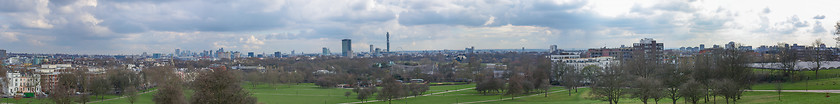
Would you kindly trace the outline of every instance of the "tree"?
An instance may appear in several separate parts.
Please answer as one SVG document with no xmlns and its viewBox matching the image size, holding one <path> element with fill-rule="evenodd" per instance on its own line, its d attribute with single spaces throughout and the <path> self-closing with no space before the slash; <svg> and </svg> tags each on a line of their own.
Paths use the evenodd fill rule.
<svg viewBox="0 0 840 104">
<path fill-rule="evenodd" d="M 395 78 L 391 77 L 386 77 L 386 78 L 382 80 L 382 85 L 381 83 L 382 88 L 381 92 L 378 94 L 377 99 L 381 100 L 385 100 L 389 102 L 389 104 L 390 104 L 393 99 L 396 99 L 405 95 L 404 86 L 401 82 L 398 82 Z"/>
<path fill-rule="evenodd" d="M 830 50 L 829 50 L 826 48 L 821 48 L 820 46 L 825 44 L 819 39 L 817 39 L 813 44 L 812 42 L 812 47 L 808 48 L 809 51 L 807 52 L 811 52 L 808 55 L 809 60 L 813 61 L 814 68 L 813 69 L 815 72 L 815 79 L 819 79 L 819 70 L 821 70 L 822 66 L 827 63 L 830 59 Z"/>
<path fill-rule="evenodd" d="M 183 92 L 183 87 L 181 86 L 183 83 L 181 78 L 175 75 L 171 67 L 153 67 L 146 70 L 148 70 L 146 75 L 150 75 L 155 78 L 150 78 L 153 82 L 158 84 L 158 90 L 155 94 L 152 99 L 155 103 L 162 104 L 185 104 L 187 103 L 184 97 Z M 153 72 L 155 74 L 149 74 Z"/>
<path fill-rule="evenodd" d="M 378 92 L 377 88 L 372 86 L 370 87 L 363 87 L 357 86 L 355 87 L 354 87 L 353 91 L 357 93 L 357 95 L 356 99 L 360 100 L 364 102 L 366 99 L 370 98 L 370 96 L 377 92 Z"/>
<path fill-rule="evenodd" d="M 76 102 L 84 104 L 90 101 L 89 94 L 87 91 L 90 90 L 89 82 L 90 80 L 87 68 L 79 68 L 81 69 L 77 69 L 72 72 L 73 77 L 76 77 L 75 81 L 76 84 L 75 89 L 76 91 L 81 93 L 81 94 L 77 96 Z"/>
<path fill-rule="evenodd" d="M 598 71 L 593 81 L 592 90 L 592 94 L 601 99 L 610 102 L 610 104 L 617 104 L 621 97 L 626 93 L 625 88 L 627 85 L 627 78 L 625 74 L 626 73 L 623 69 L 616 68 L 616 65 L 610 65 L 602 70 L 603 71 Z"/>
<path fill-rule="evenodd" d="M 662 83 L 658 80 L 650 78 L 638 77 L 633 82 L 632 87 L 635 88 L 631 93 L 632 97 L 640 99 L 644 104 L 647 104 L 649 98 L 650 99 L 658 99 L 663 97 L 664 95 Z"/>
<path fill-rule="evenodd" d="M 679 60 L 679 61 L 676 65 L 672 64 L 666 64 L 665 70 L 661 73 L 663 77 L 662 80 L 664 88 L 666 92 L 666 97 L 670 98 L 671 99 L 673 104 L 676 104 L 676 101 L 683 97 L 678 95 L 680 89 L 679 87 L 690 79 L 691 71 L 694 70 L 694 60 L 689 58 Z"/>
<path fill-rule="evenodd" d="M 516 73 L 511 73 L 513 74 L 509 79 L 507 83 L 508 83 L 506 95 L 510 95 L 512 99 L 516 97 L 515 96 L 525 93 L 526 90 L 525 79 L 523 75 Z"/>
<path fill-rule="evenodd" d="M 96 78 L 92 78 L 92 82 L 97 82 L 95 83 L 90 83 L 91 91 L 95 94 L 100 96 L 100 100 L 105 98 L 104 97 L 105 93 L 111 88 L 108 80 L 104 78 L 100 77 L 94 77 Z"/>
<path fill-rule="evenodd" d="M 426 84 L 415 83 L 411 83 L 407 86 L 409 86 L 410 95 L 415 96 L 422 95 L 424 93 L 429 90 L 429 86 Z"/>
<path fill-rule="evenodd" d="M 244 75 L 246 81 L 250 82 L 251 86 L 252 84 L 252 89 L 255 89 L 256 88 L 256 84 L 257 86 L 261 80 L 266 76 L 262 76 L 260 72 L 256 71 L 248 71 L 250 72 L 246 72 Z"/>
<path fill-rule="evenodd" d="M 564 64 L 566 63 L 561 63 L 557 66 L 561 66 L 562 70 L 561 80 L 563 83 L 563 84 L 568 91 L 569 96 L 571 96 L 571 90 L 574 89 L 576 93 L 577 91 L 577 87 L 579 87 L 583 85 L 584 84 L 580 81 L 582 80 L 584 76 L 582 75 L 581 71 L 576 69 L 576 68 L 566 65 Z M 600 68 L 596 66 L 588 66 L 586 67 L 591 69 L 588 70 L 592 70 L 591 68 Z"/>
<path fill-rule="evenodd" d="M 50 92 L 50 96 L 48 96 L 54 103 L 59 104 L 69 104 L 73 103 L 73 99 L 72 97 L 75 92 L 74 89 L 77 84 L 76 77 L 73 75 L 69 73 L 63 73 L 58 75 L 58 81 L 54 87 Z"/>
<path fill-rule="evenodd" d="M 138 95 L 137 95 L 138 93 L 137 88 L 135 86 L 132 86 L 128 87 L 125 91 L 125 92 L 127 95 L 127 99 L 130 104 L 134 104 L 137 100 L 138 99 Z"/>
<path fill-rule="evenodd" d="M 706 93 L 705 89 L 702 88 L 703 85 L 702 84 L 698 82 L 693 80 L 690 80 L 680 86 L 679 95 L 680 96 L 684 97 L 686 101 L 688 101 L 694 104 L 697 104 L 698 101 L 706 95 Z"/>
<path fill-rule="evenodd" d="M 349 96 L 353 93 L 348 91 L 346 92 L 345 92 L 344 96 L 348 98 L 349 98 Z"/>
<path fill-rule="evenodd" d="M 200 72 L 199 76 L 192 83 L 192 88 L 194 92 L 190 100 L 190 103 L 197 104 L 252 104 L 256 103 L 256 98 L 252 97 L 250 93 L 242 88 L 241 89 L 240 83 L 241 83 L 238 77 L 233 70 L 228 70 L 224 68 L 214 68 L 216 69 Z"/>
</svg>

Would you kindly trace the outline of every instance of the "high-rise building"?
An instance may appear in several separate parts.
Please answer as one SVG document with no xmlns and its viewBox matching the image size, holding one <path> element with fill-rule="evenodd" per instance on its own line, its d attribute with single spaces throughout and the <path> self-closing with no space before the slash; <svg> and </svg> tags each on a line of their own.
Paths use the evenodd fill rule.
<svg viewBox="0 0 840 104">
<path fill-rule="evenodd" d="M 282 58 L 281 52 L 277 51 L 275 52 L 274 53 L 274 57 L 280 58 L 281 56 Z"/>
<path fill-rule="evenodd" d="M 657 57 L 661 57 L 662 54 L 664 50 L 664 47 L 663 43 L 657 43 L 656 40 L 655 40 L 651 38 L 643 38 L 645 39 L 641 39 L 639 43 L 634 43 L 633 46 L 633 51 L 636 52 L 645 53 L 649 53 L 654 55 Z"/>
<path fill-rule="evenodd" d="M 175 49 L 175 51 L 174 55 L 176 56 L 180 56 L 180 49 Z"/>
<path fill-rule="evenodd" d="M 330 55 L 331 54 L 330 50 L 326 47 L 323 47 L 322 50 L 322 55 Z"/>
<path fill-rule="evenodd" d="M 233 56 L 232 54 L 233 57 L 231 58 L 240 58 L 241 57 L 241 53 L 237 51 L 238 52 L 233 52 Z"/>
<path fill-rule="evenodd" d="M 699 50 L 704 50 L 705 49 L 705 45 L 704 44 L 700 44 L 699 46 Z"/>
<path fill-rule="evenodd" d="M 370 45 L 369 49 L 370 47 L 370 49 L 369 53 L 373 54 L 374 52 L 374 45 Z"/>
<path fill-rule="evenodd" d="M 735 49 L 736 47 L 735 42 L 730 41 L 729 43 L 725 45 L 725 49 Z"/>
<path fill-rule="evenodd" d="M 349 39 L 343 39 L 342 42 L 342 56 L 351 56 L 353 54 L 351 48 L 351 40 Z"/>
<path fill-rule="evenodd" d="M 8 56 L 7 55 L 6 50 L 0 49 L 0 58 L 4 58 Z M 1 59 L 0 61 L 2 61 Z"/>
<path fill-rule="evenodd" d="M 254 52 L 248 52 L 248 57 L 255 57 L 255 56 Z"/>
<path fill-rule="evenodd" d="M 550 45 L 549 53 L 555 53 L 557 50 L 557 45 Z"/>
<path fill-rule="evenodd" d="M 390 37 L 389 32 L 386 32 L 386 52 L 390 52 Z"/>
</svg>

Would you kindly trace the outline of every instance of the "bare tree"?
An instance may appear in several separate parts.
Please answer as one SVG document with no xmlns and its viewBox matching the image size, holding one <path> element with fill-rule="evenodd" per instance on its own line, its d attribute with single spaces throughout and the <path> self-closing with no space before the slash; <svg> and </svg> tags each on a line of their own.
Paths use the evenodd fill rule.
<svg viewBox="0 0 840 104">
<path fill-rule="evenodd" d="M 646 103 L 651 99 L 658 99 L 663 97 L 664 95 L 662 83 L 658 80 L 650 78 L 638 77 L 633 81 L 632 86 L 634 89 L 630 92 L 632 96 L 632 97 L 640 99 L 644 104 L 648 104 Z"/>
<path fill-rule="evenodd" d="M 183 86 L 180 86 L 183 84 L 182 79 L 174 74 L 174 70 L 170 67 L 154 67 L 144 70 L 144 71 L 148 70 L 146 75 L 151 75 L 156 78 L 150 78 L 153 82 L 158 84 L 159 87 L 157 93 L 154 94 L 152 99 L 155 103 L 162 104 L 185 104 L 187 103 L 183 94 Z M 149 74 L 153 72 L 155 74 Z"/>
<path fill-rule="evenodd" d="M 816 39 L 814 43 L 812 43 L 812 47 L 809 47 L 808 50 L 808 59 L 811 59 L 809 60 L 813 62 L 814 68 L 812 68 L 815 72 L 815 79 L 819 79 L 819 72 L 822 68 L 823 65 L 830 60 L 829 54 L 830 54 L 828 49 L 820 47 L 821 45 L 825 45 L 824 44 L 820 39 Z"/>
<path fill-rule="evenodd" d="M 694 104 L 697 104 L 698 101 L 706 95 L 706 91 L 701 87 L 703 86 L 702 83 L 697 82 L 693 80 L 690 80 L 680 86 L 679 95 L 680 96 L 684 97 L 686 101 L 688 101 Z"/>
<path fill-rule="evenodd" d="M 676 104 L 676 101 L 683 97 L 679 95 L 680 86 L 685 83 L 690 79 L 691 71 L 694 70 L 694 60 L 689 57 L 685 57 L 687 58 L 680 59 L 676 65 L 672 64 L 666 64 L 665 70 L 661 72 L 662 76 L 663 76 L 662 81 L 664 88 L 666 92 L 666 97 L 670 98 L 671 99 L 673 104 Z"/>
<path fill-rule="evenodd" d="M 194 91 L 193 95 L 190 99 L 190 103 L 197 104 L 255 104 L 257 99 L 251 96 L 249 92 L 240 87 L 240 82 L 239 77 L 235 74 L 234 70 L 230 70 L 223 68 L 215 68 L 215 69 L 207 71 L 202 72 L 192 83 L 192 87 Z"/>
<path fill-rule="evenodd" d="M 89 83 L 92 85 L 88 85 L 91 87 L 91 91 L 95 94 L 99 96 L 100 96 L 100 100 L 104 99 L 104 96 L 107 91 L 111 88 L 108 80 L 104 78 L 100 77 L 94 77 L 96 78 L 92 78 L 92 82 L 96 82 L 94 83 Z"/>
<path fill-rule="evenodd" d="M 386 78 L 382 80 L 382 85 L 381 83 L 382 88 L 381 92 L 378 94 L 377 99 L 381 100 L 385 100 L 389 102 L 389 104 L 390 104 L 392 100 L 399 98 L 405 95 L 406 95 L 404 89 L 404 85 L 392 77 L 386 77 Z"/>
<path fill-rule="evenodd" d="M 138 92 L 136 87 L 135 86 L 132 86 L 128 87 L 125 91 L 125 92 L 127 95 L 128 102 L 131 104 L 133 104 L 137 101 L 138 97 Z"/>
<path fill-rule="evenodd" d="M 594 80 L 592 82 L 592 94 L 601 99 L 610 102 L 610 104 L 617 104 L 621 97 L 627 92 L 625 87 L 627 86 L 627 78 L 625 74 L 626 72 L 615 65 L 610 65 L 602 70 L 598 72 L 595 76 Z"/>
<path fill-rule="evenodd" d="M 72 97 L 74 94 L 75 90 L 75 86 L 77 86 L 77 81 L 75 76 L 69 73 L 63 73 L 58 75 L 58 81 L 54 87 L 50 92 L 50 96 L 49 97 L 54 103 L 59 104 L 69 104 L 73 103 L 73 99 Z"/>
</svg>

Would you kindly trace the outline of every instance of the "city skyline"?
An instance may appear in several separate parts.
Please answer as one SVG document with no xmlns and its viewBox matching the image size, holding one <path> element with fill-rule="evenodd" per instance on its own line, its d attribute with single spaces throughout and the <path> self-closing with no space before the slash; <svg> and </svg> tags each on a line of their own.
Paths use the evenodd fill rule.
<svg viewBox="0 0 840 104">
<path fill-rule="evenodd" d="M 51 1 L 27 0 L 23 1 L 9 0 L 0 2 L 0 21 L 0 48 L 12 53 L 122 54 L 159 53 L 172 53 L 174 49 L 198 51 L 225 48 L 242 52 L 289 52 L 293 50 L 305 53 L 322 53 L 323 48 L 338 50 L 342 48 L 341 39 L 353 39 L 352 47 L 366 47 L 370 45 L 391 51 L 438 50 L 457 50 L 474 46 L 480 49 L 548 49 L 550 45 L 556 45 L 561 49 L 583 49 L 597 47 L 617 47 L 630 44 L 642 38 L 653 38 L 665 44 L 665 48 L 672 49 L 687 46 L 725 44 L 731 41 L 757 47 L 761 45 L 774 45 L 779 42 L 807 45 L 819 38 L 829 46 L 836 46 L 832 33 L 835 24 L 840 18 L 840 10 L 831 5 L 833 1 L 814 1 L 808 2 L 786 1 L 724 1 L 702 0 L 677 1 L 448 1 L 222 1 L 183 0 L 167 1 L 107 1 L 85 0 L 55 2 Z M 369 48 L 353 48 L 352 52 L 367 52 Z M 198 6 L 184 4 L 203 4 Z"/>
</svg>

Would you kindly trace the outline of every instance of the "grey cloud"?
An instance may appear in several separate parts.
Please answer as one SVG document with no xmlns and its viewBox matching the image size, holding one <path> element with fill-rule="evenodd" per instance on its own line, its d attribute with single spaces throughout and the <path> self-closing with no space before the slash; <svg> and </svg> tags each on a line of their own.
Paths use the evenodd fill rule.
<svg viewBox="0 0 840 104">
<path fill-rule="evenodd" d="M 767 14 L 771 12 L 771 11 L 769 7 L 767 7 L 763 9 L 762 12 L 763 13 Z"/>
<path fill-rule="evenodd" d="M 824 19 L 825 17 L 825 15 L 818 15 L 814 17 L 812 18 L 814 19 Z"/>
</svg>

